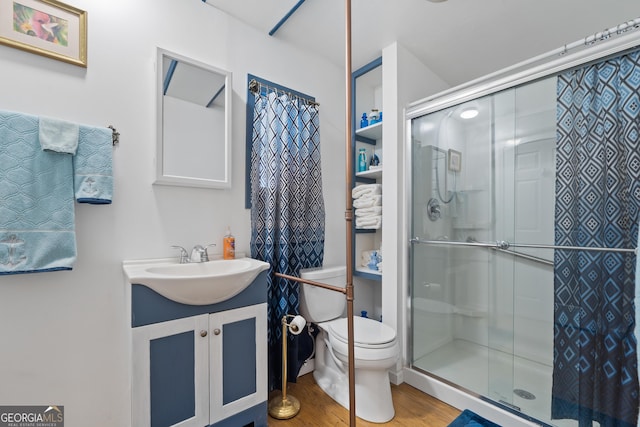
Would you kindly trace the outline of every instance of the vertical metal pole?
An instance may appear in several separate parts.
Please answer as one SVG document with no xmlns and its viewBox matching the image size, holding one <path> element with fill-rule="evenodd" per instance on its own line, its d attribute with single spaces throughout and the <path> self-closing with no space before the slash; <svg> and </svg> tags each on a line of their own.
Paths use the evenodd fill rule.
<svg viewBox="0 0 640 427">
<path fill-rule="evenodd" d="M 282 385 L 282 400 L 284 403 L 287 399 L 287 380 L 288 382 L 287 373 L 287 327 L 286 316 L 283 316 L 281 321 L 282 327 L 282 358 L 281 356 L 282 364 L 282 371 L 281 375 Z"/>
<path fill-rule="evenodd" d="M 351 28 L 351 0 L 345 0 L 345 65 L 346 109 L 345 153 L 346 167 L 346 209 L 345 213 L 346 227 L 346 290 L 348 334 L 348 357 L 349 403 L 350 427 L 356 427 L 355 370 L 354 343 L 354 319 L 353 302 L 354 298 L 353 283 L 353 232 L 352 228 L 353 218 L 353 209 L 351 196 L 353 171 L 353 160 L 351 154 L 352 124 L 352 75 Z"/>
</svg>

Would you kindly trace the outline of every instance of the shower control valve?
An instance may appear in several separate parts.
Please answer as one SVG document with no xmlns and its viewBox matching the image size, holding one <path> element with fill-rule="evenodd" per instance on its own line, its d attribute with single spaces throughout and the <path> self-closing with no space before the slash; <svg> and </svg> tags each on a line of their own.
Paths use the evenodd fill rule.
<svg viewBox="0 0 640 427">
<path fill-rule="evenodd" d="M 427 213 L 428 217 L 431 221 L 435 221 L 441 217 L 440 204 L 437 199 L 433 198 L 431 198 L 427 203 Z"/>
</svg>

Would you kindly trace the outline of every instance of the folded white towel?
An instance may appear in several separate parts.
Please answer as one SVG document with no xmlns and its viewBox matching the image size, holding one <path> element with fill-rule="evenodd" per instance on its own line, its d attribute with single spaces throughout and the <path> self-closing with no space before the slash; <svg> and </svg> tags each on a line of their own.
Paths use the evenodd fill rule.
<svg viewBox="0 0 640 427">
<path fill-rule="evenodd" d="M 380 195 L 382 190 L 381 184 L 364 184 L 356 186 L 352 190 L 352 196 L 354 200 L 365 195 Z"/>
<path fill-rule="evenodd" d="M 381 227 L 382 215 L 378 215 L 375 216 L 356 217 L 356 227 L 363 229 L 378 229 Z"/>
<path fill-rule="evenodd" d="M 382 207 L 380 206 L 372 206 L 374 207 L 361 208 L 355 209 L 355 216 L 357 217 L 374 216 L 378 216 L 382 214 Z"/>
<path fill-rule="evenodd" d="M 376 206 L 382 206 L 382 195 L 363 195 L 353 201 L 353 207 L 357 209 L 362 208 L 366 208 Z"/>
<path fill-rule="evenodd" d="M 51 118 L 39 117 L 39 139 L 42 150 L 54 151 L 62 153 L 75 154 L 78 146 L 79 136 L 79 125 L 77 124 Z"/>
</svg>

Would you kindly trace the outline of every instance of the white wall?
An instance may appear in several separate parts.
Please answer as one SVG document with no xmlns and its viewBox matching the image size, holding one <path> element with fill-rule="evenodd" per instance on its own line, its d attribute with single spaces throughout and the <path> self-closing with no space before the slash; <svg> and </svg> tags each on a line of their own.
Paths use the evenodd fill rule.
<svg viewBox="0 0 640 427">
<path fill-rule="evenodd" d="M 401 372 L 407 358 L 406 351 L 407 312 L 408 254 L 408 226 L 405 206 L 409 206 L 407 198 L 405 153 L 406 137 L 404 115 L 404 108 L 408 103 L 429 95 L 437 93 L 447 88 L 446 83 L 421 62 L 408 50 L 398 43 L 393 43 L 383 49 L 383 89 L 384 117 L 383 140 L 384 175 L 382 192 L 384 196 L 383 209 L 383 239 L 382 246 L 384 269 L 381 293 L 383 321 L 398 331 L 398 339 L 404 355 L 398 360 L 396 372 L 392 375 L 392 379 L 396 384 L 402 382 Z"/>
<path fill-rule="evenodd" d="M 97 2 L 88 0 L 73 0 L 73 5 L 88 12 L 88 69 L 79 67 L 0 45 L 0 109 L 50 116 L 90 125 L 114 125 L 121 134 L 121 145 L 114 150 L 115 193 L 112 206 L 76 205 L 78 259 L 73 271 L 5 276 L 0 276 L 0 404 L 65 405 L 66 427 L 130 426 L 129 364 L 130 360 L 129 312 L 125 302 L 127 293 L 121 266 L 123 259 L 151 258 L 177 255 L 169 246 L 175 244 L 191 248 L 194 244 L 219 243 L 212 253 L 220 253 L 222 236 L 228 224 L 232 227 L 239 251 L 249 251 L 250 228 L 249 211 L 244 209 L 244 156 L 246 77 L 248 72 L 314 96 L 321 105 L 320 115 L 325 197 L 327 213 L 325 264 L 344 263 L 344 94 L 343 71 L 302 51 L 291 49 L 276 38 L 261 34 L 199 1 L 150 0 Z M 216 190 L 153 186 L 155 138 L 155 55 L 157 46 L 233 71 L 233 189 Z"/>
</svg>

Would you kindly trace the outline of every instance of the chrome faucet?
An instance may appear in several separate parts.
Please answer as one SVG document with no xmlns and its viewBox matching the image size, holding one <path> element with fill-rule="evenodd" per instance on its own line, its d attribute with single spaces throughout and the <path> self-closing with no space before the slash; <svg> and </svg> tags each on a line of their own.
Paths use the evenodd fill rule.
<svg viewBox="0 0 640 427">
<path fill-rule="evenodd" d="M 210 244 L 205 247 L 201 245 L 195 245 L 192 250 L 190 256 L 184 248 L 180 246 L 175 245 L 170 247 L 180 250 L 180 257 L 179 261 L 181 264 L 186 263 L 197 263 L 206 262 L 210 260 L 208 255 L 207 248 L 211 246 L 216 246 L 216 244 Z"/>
<path fill-rule="evenodd" d="M 192 250 L 191 253 L 190 257 L 189 262 L 194 263 L 206 262 L 209 261 L 208 256 L 207 250 L 201 245 L 195 245 Z"/>
<path fill-rule="evenodd" d="M 181 264 L 190 262 L 189 261 L 189 256 L 187 252 L 183 247 L 175 245 L 172 245 L 171 248 L 174 248 L 180 250 L 180 256 L 179 263 Z"/>
</svg>

